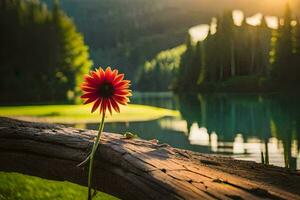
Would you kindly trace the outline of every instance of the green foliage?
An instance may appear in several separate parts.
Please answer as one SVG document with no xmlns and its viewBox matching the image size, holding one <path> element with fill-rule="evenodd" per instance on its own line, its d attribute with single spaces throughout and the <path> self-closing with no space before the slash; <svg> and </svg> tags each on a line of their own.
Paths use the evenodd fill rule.
<svg viewBox="0 0 300 200">
<path fill-rule="evenodd" d="M 231 12 L 225 12 L 222 16 L 217 18 L 217 29 L 215 34 L 209 33 L 206 39 L 202 43 L 203 48 L 199 48 L 199 44 L 196 45 L 190 42 L 190 38 L 188 39 L 187 50 L 181 57 L 180 72 L 177 78 L 177 88 L 182 91 L 187 91 L 204 90 L 210 89 L 230 91 L 233 89 L 239 92 L 242 90 L 249 91 L 257 91 L 276 90 L 284 88 L 292 88 L 291 86 L 300 84 L 300 69 L 299 65 L 300 61 L 300 24 L 292 25 L 293 20 L 291 12 L 288 6 L 287 7 L 283 25 L 280 25 L 278 30 L 273 30 L 268 27 L 264 17 L 260 26 L 252 26 L 243 22 L 241 26 L 234 25 Z M 237 80 L 238 76 L 245 80 L 249 80 L 249 83 L 242 81 L 247 87 L 240 85 L 235 86 L 231 84 L 230 80 Z M 252 77 L 256 77 L 257 81 L 250 81 Z M 237 85 L 240 81 L 231 81 Z M 195 77 L 200 77 L 196 83 Z M 228 87 L 230 84 L 233 88 Z M 241 90 L 237 88 L 241 86 Z"/>
<path fill-rule="evenodd" d="M 138 76 L 142 70 L 145 60 L 149 60 L 155 57 L 158 53 L 162 51 L 178 45 L 182 43 L 187 29 L 195 24 L 202 23 L 209 19 L 208 14 L 201 18 L 201 11 L 203 8 L 199 6 L 194 6 L 200 4 L 194 1 L 192 2 L 187 2 L 183 0 L 83 0 L 61 0 L 62 7 L 69 15 L 73 17 L 76 24 L 80 31 L 84 33 L 87 43 L 91 49 L 91 57 L 97 66 L 111 66 L 116 67 L 126 74 L 127 78 L 135 82 L 138 81 Z M 52 0 L 44 0 L 48 5 L 52 5 Z"/>
<path fill-rule="evenodd" d="M 214 92 L 220 92 L 226 91 L 224 92 L 241 93 L 258 93 L 256 92 L 262 93 L 267 92 L 271 90 L 270 80 L 267 79 L 263 77 L 257 76 L 236 76 L 221 82 L 210 82 L 203 84 L 199 85 L 198 88 L 200 91 L 204 91 L 209 93 Z"/>
<path fill-rule="evenodd" d="M 207 82 L 216 81 L 225 81 L 231 77 L 240 76 L 251 76 L 249 75 L 261 76 L 265 75 L 269 69 L 269 55 L 271 31 L 266 25 L 265 21 L 263 19 L 261 25 L 256 27 L 243 23 L 242 26 L 238 26 L 234 25 L 231 12 L 226 12 L 223 16 L 218 18 L 217 28 L 217 32 L 213 35 L 210 34 L 204 42 L 206 47 L 207 57 L 206 64 L 208 73 L 205 79 Z"/>
<path fill-rule="evenodd" d="M 195 45 L 194 45 L 190 35 L 188 34 L 186 45 L 187 49 L 186 50 L 182 55 L 180 63 L 179 73 L 177 74 L 178 78 L 176 82 L 176 87 L 175 85 L 176 90 L 192 90 L 193 86 L 197 85 L 198 83 L 203 81 L 204 75 L 204 66 L 203 62 L 204 58 L 203 51 L 203 45 L 200 41 Z"/>
<path fill-rule="evenodd" d="M 183 53 L 186 49 L 185 45 L 181 45 L 172 49 L 160 52 L 153 60 L 145 62 L 143 70 L 141 73 L 138 83 L 138 89 L 144 91 L 163 91 L 170 90 L 172 85 L 174 82 L 175 77 L 174 75 L 178 73 L 178 70 L 180 62 L 180 58 Z"/>
<path fill-rule="evenodd" d="M 287 5 L 285 13 L 283 20 L 283 24 L 280 24 L 277 35 L 276 40 L 274 47 L 274 52 L 275 52 L 273 68 L 272 73 L 272 79 L 277 83 L 277 87 L 280 87 L 286 89 L 290 88 L 291 85 L 299 84 L 300 80 L 300 67 L 299 63 L 300 59 L 299 47 L 300 43 L 299 37 L 300 33 L 299 28 L 299 23 L 294 27 L 291 22 L 293 20 L 291 11 L 289 5 Z"/>
<path fill-rule="evenodd" d="M 87 188 L 82 186 L 77 185 L 69 182 L 53 181 L 48 180 L 30 176 L 24 175 L 17 173 L 10 173 L 0 172 L 0 200 L 53 200 L 51 199 L 60 200 L 79 200 L 86 199 L 87 195 Z M 116 200 L 117 198 L 101 192 L 98 192 L 94 200 Z"/>
<path fill-rule="evenodd" d="M 47 7 L 37 1 L 13 0 L 3 0 L 0 4 L 0 25 L 2 29 L 0 33 L 0 40 L 1 46 L 0 50 L 1 66 L 0 72 L 1 76 L 0 85 L 2 93 L 0 100 L 1 103 L 39 102 L 54 102 L 71 100 L 74 101 L 78 95 L 78 86 L 84 73 L 88 71 L 92 64 L 89 58 L 88 48 L 84 43 L 82 35 L 76 29 L 74 23 L 60 9 L 58 3 L 54 5 L 52 12 L 48 11 Z"/>
<path fill-rule="evenodd" d="M 187 29 L 197 24 L 207 23 L 212 16 L 227 8 L 239 8 L 251 13 L 256 10 L 263 12 L 270 12 L 270 6 L 261 7 L 261 0 L 254 0 L 255 2 L 250 4 L 240 0 L 231 0 L 221 4 L 219 0 L 119 0 L 61 0 L 61 5 L 65 12 L 73 18 L 79 30 L 85 35 L 86 41 L 91 49 L 91 57 L 97 66 L 115 66 L 127 74 L 127 77 L 135 82 L 143 67 L 144 62 L 153 58 L 161 51 L 177 46 L 184 42 L 184 39 Z M 53 0 L 42 0 L 49 5 L 53 5 Z M 280 12 L 272 8 L 272 13 L 280 14 Z M 296 3 L 293 3 L 297 9 Z"/>
<path fill-rule="evenodd" d="M 285 74 L 288 72 L 285 68 L 291 67 L 292 57 L 293 52 L 292 51 L 292 27 L 290 21 L 291 23 L 291 12 L 289 8 L 287 6 L 284 18 L 284 24 L 280 24 L 277 35 L 275 47 L 275 55 L 273 73 L 272 75 L 274 79 L 279 79 L 285 77 L 289 74 Z"/>
</svg>

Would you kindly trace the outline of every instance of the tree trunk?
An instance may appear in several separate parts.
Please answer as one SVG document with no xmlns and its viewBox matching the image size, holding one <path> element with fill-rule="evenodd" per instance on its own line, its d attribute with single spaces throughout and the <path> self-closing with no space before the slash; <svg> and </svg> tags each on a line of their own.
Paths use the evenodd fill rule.
<svg viewBox="0 0 300 200">
<path fill-rule="evenodd" d="M 174 148 L 166 144 L 158 144 L 139 139 L 126 139 L 121 135 L 109 133 L 104 133 L 101 138 L 101 144 L 96 155 L 93 186 L 97 189 L 124 199 L 158 199 L 162 200 L 175 199 L 300 199 L 300 172 L 291 172 L 282 168 L 264 165 L 253 162 L 239 161 L 228 158 L 211 156 Z M 58 125 L 26 122 L 5 118 L 0 118 L 0 171 L 13 171 L 55 180 L 64 180 L 83 185 L 87 185 L 87 167 L 77 167 L 76 165 L 85 159 L 92 146 L 92 142 L 96 135 L 96 131 L 70 128 Z"/>
</svg>

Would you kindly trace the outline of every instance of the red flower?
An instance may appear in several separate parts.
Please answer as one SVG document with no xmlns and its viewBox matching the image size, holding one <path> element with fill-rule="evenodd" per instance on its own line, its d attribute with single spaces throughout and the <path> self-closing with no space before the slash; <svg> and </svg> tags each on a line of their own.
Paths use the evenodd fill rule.
<svg viewBox="0 0 300 200">
<path fill-rule="evenodd" d="M 100 108 L 100 113 L 105 113 L 108 108 L 110 115 L 112 112 L 112 107 L 116 112 L 120 112 L 119 104 L 126 105 L 129 101 L 129 96 L 131 96 L 131 90 L 129 90 L 130 82 L 129 80 L 123 80 L 125 74 L 118 74 L 118 70 L 114 70 L 112 71 L 110 67 L 106 68 L 105 72 L 100 66 L 100 68 L 90 72 L 90 75 L 84 75 L 84 81 L 81 87 L 84 93 L 80 98 L 86 99 L 84 104 L 95 102 L 92 108 L 92 113 L 98 109 L 96 108 Z"/>
</svg>

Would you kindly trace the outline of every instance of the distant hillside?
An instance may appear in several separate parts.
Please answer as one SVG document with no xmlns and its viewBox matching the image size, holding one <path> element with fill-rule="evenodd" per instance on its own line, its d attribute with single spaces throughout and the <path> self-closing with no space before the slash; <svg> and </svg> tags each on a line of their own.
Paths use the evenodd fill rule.
<svg viewBox="0 0 300 200">
<path fill-rule="evenodd" d="M 222 4 L 219 0 L 83 0 L 61 0 L 61 5 L 68 15 L 73 17 L 79 31 L 83 32 L 87 43 L 90 47 L 91 51 L 91 56 L 94 61 L 95 65 L 110 65 L 117 66 L 129 74 L 129 78 L 134 79 L 141 68 L 145 60 L 153 58 L 159 51 L 182 44 L 185 38 L 186 31 L 192 26 L 203 23 L 208 23 L 212 17 L 222 12 L 227 9 L 233 9 L 237 8 L 245 10 L 247 14 L 251 15 L 257 12 L 261 12 L 272 15 L 274 14 L 278 15 L 282 13 L 281 7 L 285 4 L 283 0 L 222 0 Z M 300 0 L 294 0 L 293 7 L 300 7 Z M 53 0 L 44 0 L 48 5 L 52 5 Z"/>
<path fill-rule="evenodd" d="M 61 6 L 69 16 L 72 16 L 79 30 L 83 33 L 91 51 L 91 56 L 95 64 L 104 66 L 109 65 L 116 66 L 124 71 L 128 73 L 129 78 L 135 80 L 137 74 L 146 60 L 153 58 L 159 51 L 175 46 L 184 42 L 186 32 L 188 28 L 196 24 L 208 22 L 211 16 L 205 12 L 200 12 L 198 8 L 194 8 L 190 5 L 185 5 L 185 1 L 181 0 L 84 0 L 61 0 Z M 50 6 L 53 0 L 45 0 Z M 188 10 L 183 8 L 188 6 Z"/>
</svg>

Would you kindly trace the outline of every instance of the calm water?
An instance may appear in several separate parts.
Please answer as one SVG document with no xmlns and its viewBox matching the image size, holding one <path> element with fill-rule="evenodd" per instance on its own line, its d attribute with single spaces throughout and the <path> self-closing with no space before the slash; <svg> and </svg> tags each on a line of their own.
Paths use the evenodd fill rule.
<svg viewBox="0 0 300 200">
<path fill-rule="evenodd" d="M 262 162 L 262 160 L 267 163 L 293 169 L 300 169 L 300 155 L 299 151 L 300 133 L 300 109 L 299 102 L 300 98 L 293 96 L 284 96 L 232 95 L 200 95 L 202 94 L 180 96 L 180 97 L 169 94 L 163 95 L 140 95 L 132 99 L 133 103 L 145 104 L 180 110 L 181 118 L 165 118 L 157 120 L 145 122 L 123 123 L 116 123 L 106 124 L 105 131 L 122 133 L 129 131 L 138 134 L 138 136 L 144 139 L 157 139 L 162 143 L 167 143 L 175 147 L 186 149 L 203 153 L 208 153 L 229 156 L 238 159 Z M 97 124 L 87 124 L 85 128 L 97 129 Z"/>
</svg>

